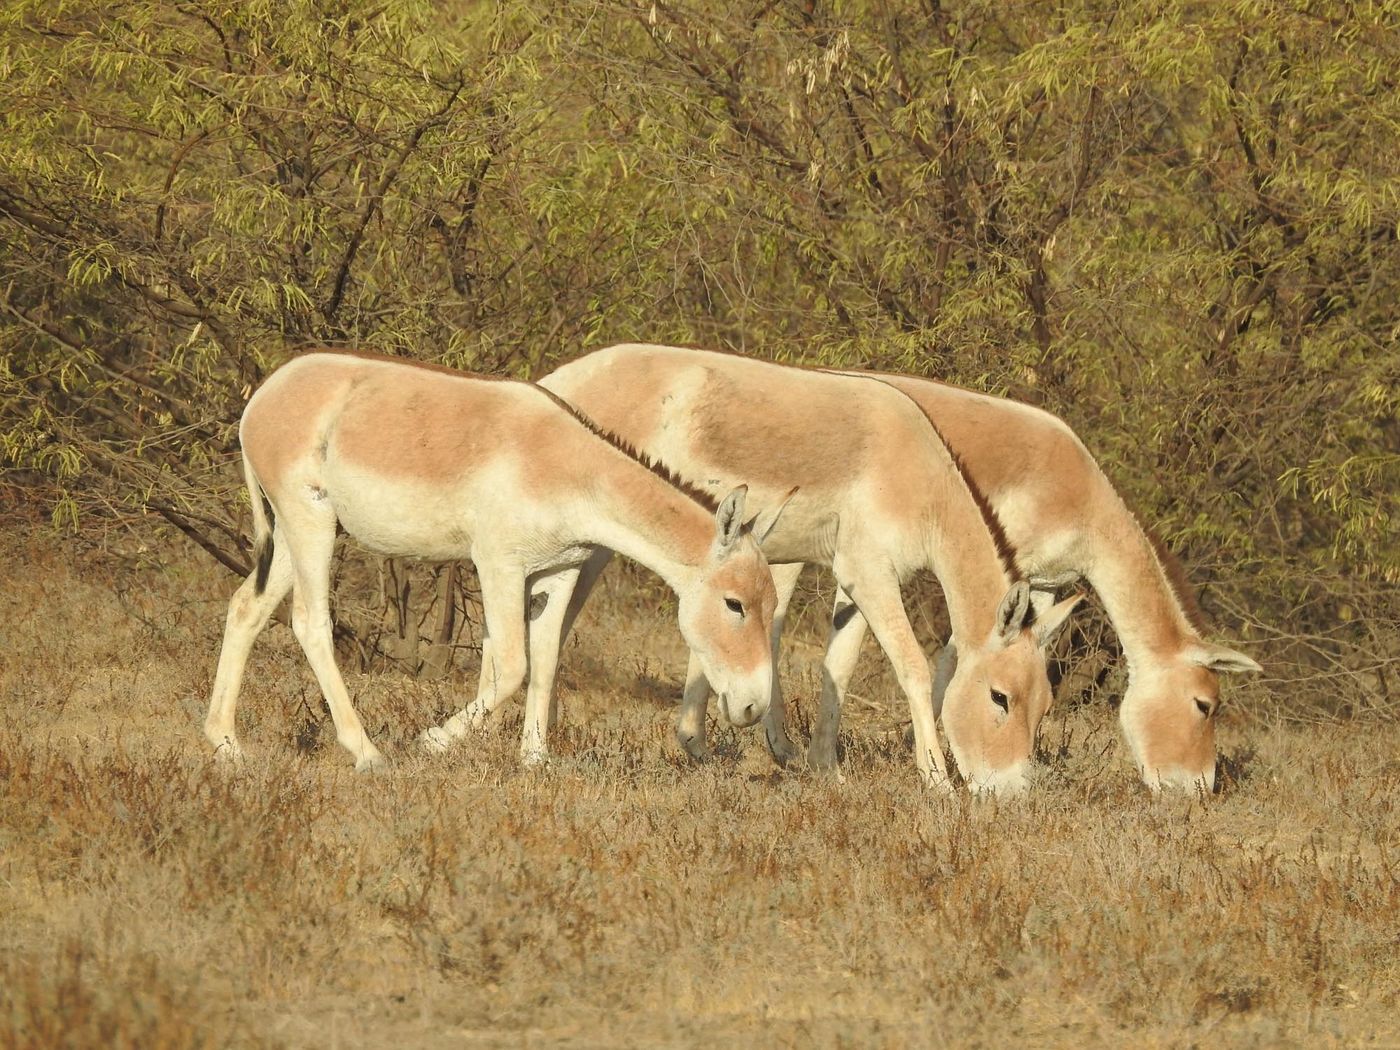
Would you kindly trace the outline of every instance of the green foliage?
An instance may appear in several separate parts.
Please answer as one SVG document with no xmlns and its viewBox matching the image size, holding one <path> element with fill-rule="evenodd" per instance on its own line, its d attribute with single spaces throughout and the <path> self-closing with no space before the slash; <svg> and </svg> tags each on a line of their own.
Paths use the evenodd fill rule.
<svg viewBox="0 0 1400 1050">
<path fill-rule="evenodd" d="M 1023 398 L 1063 414 L 1226 607 L 1301 637 L 1330 636 L 1347 608 L 1372 625 L 1400 579 L 1400 360 L 1394 304 L 1399 296 L 1400 4 L 1031 2 L 714 4 L 624 0 L 292 5 L 25 1 L 0 11 L 0 445 L 8 469 L 50 484 L 61 520 L 156 511 L 233 568 L 245 566 L 237 474 L 229 469 L 242 400 L 271 367 L 297 349 L 331 342 L 404 353 L 497 373 L 529 376 L 590 347 L 626 338 L 700 342 L 783 359 L 909 370 Z"/>
</svg>

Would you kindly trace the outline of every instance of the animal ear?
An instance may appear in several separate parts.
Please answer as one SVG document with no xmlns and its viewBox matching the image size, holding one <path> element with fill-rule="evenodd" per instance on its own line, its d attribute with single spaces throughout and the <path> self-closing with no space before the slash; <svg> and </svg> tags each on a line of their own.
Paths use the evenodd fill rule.
<svg viewBox="0 0 1400 1050">
<path fill-rule="evenodd" d="M 1031 625 L 1037 645 L 1042 649 L 1047 648 L 1067 622 L 1071 613 L 1086 596 L 1082 593 L 1073 595 L 1057 603 L 1051 604 L 1054 594 L 1046 595 L 1044 600 L 1037 607 L 1037 599 L 1045 592 L 1032 592 L 1032 605 L 1035 610 L 1035 618 Z"/>
<path fill-rule="evenodd" d="M 759 513 L 751 522 L 749 526 L 751 534 L 756 542 L 761 546 L 764 541 L 771 532 L 786 507 L 798 490 L 799 486 L 794 486 L 775 507 Z"/>
<path fill-rule="evenodd" d="M 1189 654 L 1188 659 L 1193 663 L 1219 673 L 1261 672 L 1262 668 L 1256 661 L 1244 654 L 1225 646 L 1203 642 L 1195 646 Z"/>
<path fill-rule="evenodd" d="M 1028 623 L 1028 619 L 1033 613 L 1031 605 L 1031 587 L 1024 581 L 1016 581 L 1002 600 L 997 610 L 994 629 L 1005 645 L 1009 645 Z"/>
<path fill-rule="evenodd" d="M 720 504 L 716 514 L 717 544 L 722 549 L 731 546 L 740 536 L 743 525 L 743 512 L 747 489 L 747 485 L 741 485 L 729 493 Z"/>
</svg>

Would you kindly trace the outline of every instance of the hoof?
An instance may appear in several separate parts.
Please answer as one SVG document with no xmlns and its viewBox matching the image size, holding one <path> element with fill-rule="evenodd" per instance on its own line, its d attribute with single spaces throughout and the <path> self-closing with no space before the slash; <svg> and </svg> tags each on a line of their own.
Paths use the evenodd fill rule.
<svg viewBox="0 0 1400 1050">
<path fill-rule="evenodd" d="M 355 769 L 357 773 L 371 773 L 387 769 L 388 764 L 383 755 L 376 751 L 361 756 L 356 762 Z"/>
<path fill-rule="evenodd" d="M 439 754 L 447 752 L 453 744 L 453 738 L 441 727 L 434 726 L 424 731 L 419 737 L 420 744 L 424 750 L 430 753 Z"/>
<path fill-rule="evenodd" d="M 710 758 L 711 752 L 705 739 L 702 735 L 690 735 L 683 733 L 677 733 L 677 739 L 688 756 L 695 762 L 703 762 Z"/>
<path fill-rule="evenodd" d="M 820 745 L 814 742 L 807 751 L 806 759 L 808 768 L 815 772 L 827 773 L 838 772 L 838 762 L 835 748 Z"/>
<path fill-rule="evenodd" d="M 770 735 L 766 736 L 767 745 L 771 755 L 780 766 L 787 767 L 797 764 L 802 757 L 802 751 L 784 734 L 776 740 Z"/>
<path fill-rule="evenodd" d="M 941 800 L 954 798 L 956 790 L 951 782 L 946 776 L 936 773 L 927 774 L 922 777 L 925 788 L 930 796 Z"/>
<path fill-rule="evenodd" d="M 231 763 L 238 762 L 244 757 L 241 747 L 237 741 L 231 737 L 226 737 L 215 744 L 215 756 L 218 761 Z"/>
</svg>

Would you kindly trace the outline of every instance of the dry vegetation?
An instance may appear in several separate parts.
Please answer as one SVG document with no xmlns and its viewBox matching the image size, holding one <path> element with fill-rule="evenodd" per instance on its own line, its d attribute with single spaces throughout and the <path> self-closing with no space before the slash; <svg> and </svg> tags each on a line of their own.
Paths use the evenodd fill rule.
<svg viewBox="0 0 1400 1050">
<path fill-rule="evenodd" d="M 715 761 L 693 767 L 670 739 L 683 655 L 664 603 L 641 575 L 612 571 L 565 655 L 566 726 L 547 770 L 522 770 L 515 759 L 518 706 L 502 727 L 446 759 L 419 756 L 412 735 L 447 712 L 471 681 L 470 669 L 434 683 L 388 674 L 350 676 L 352 694 L 395 765 L 386 775 L 358 777 L 321 723 L 314 685 L 287 628 L 274 626 L 256 649 L 240 720 L 251 759 L 237 772 L 214 763 L 198 730 L 217 648 L 228 581 L 197 560 L 66 545 L 13 526 L 7 529 L 0 661 L 0 1046 L 732 1045 L 739 1039 L 773 1045 L 1104 1045 L 1172 1046 L 1393 1045 L 1400 1040 L 1399 730 L 1392 722 L 1291 724 L 1270 711 L 1269 688 L 1235 694 L 1224 726 L 1225 788 L 1213 799 L 1152 799 L 1136 785 L 1103 704 L 1054 711 L 1046 726 L 1047 772 L 1035 796 L 1019 803 L 942 802 L 919 792 L 901 738 L 898 694 L 875 658 L 864 662 L 848 729 L 846 783 L 775 771 L 748 734 L 718 731 Z M 813 698 L 822 606 L 810 599 L 796 623 L 785 679 L 800 708 Z"/>
</svg>

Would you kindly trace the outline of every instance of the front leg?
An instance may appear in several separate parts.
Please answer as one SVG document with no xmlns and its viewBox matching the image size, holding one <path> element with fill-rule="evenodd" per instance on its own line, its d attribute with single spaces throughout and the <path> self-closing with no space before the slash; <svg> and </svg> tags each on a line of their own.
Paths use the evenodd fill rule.
<svg viewBox="0 0 1400 1050">
<path fill-rule="evenodd" d="M 955 640 L 950 638 L 949 642 L 941 648 L 936 658 L 932 700 L 934 719 L 941 717 L 945 694 L 956 670 L 957 662 L 957 652 Z"/>
<path fill-rule="evenodd" d="M 464 736 L 474 727 L 469 715 L 469 708 L 465 706 L 449 718 L 440 726 L 434 726 L 422 732 L 419 739 L 425 749 L 431 752 L 441 753 L 447 751 L 458 740 Z M 484 631 L 480 646 L 480 669 L 478 681 L 478 699 L 484 678 L 481 672 L 494 665 L 492 640 L 489 633 Z"/>
<path fill-rule="evenodd" d="M 892 567 L 869 566 L 857 560 L 855 565 L 834 564 L 839 584 L 853 597 L 879 643 L 890 659 L 909 706 L 914 729 L 915 759 L 922 779 L 928 785 L 946 792 L 951 789 L 931 702 L 933 682 L 929 664 L 910 624 L 902 602 L 898 578 Z"/>
<path fill-rule="evenodd" d="M 613 556 L 613 552 L 609 548 L 595 548 L 578 572 L 571 590 L 561 592 L 558 599 L 559 606 L 552 615 L 558 617 L 557 626 L 558 641 L 556 652 L 561 650 L 577 618 L 603 571 Z M 551 729 L 559 723 L 560 711 L 557 694 L 550 695 L 549 717 L 548 724 Z M 547 606 L 543 613 L 548 616 L 551 612 Z M 552 604 L 556 599 L 552 596 L 549 600 Z"/>
<path fill-rule="evenodd" d="M 797 759 L 800 752 L 789 737 L 785 722 L 785 704 L 779 674 L 779 653 L 782 633 L 788 608 L 804 564 L 796 563 L 771 566 L 777 597 L 771 634 L 772 680 L 769 709 L 763 719 L 766 740 L 771 754 L 782 767 Z"/>
<path fill-rule="evenodd" d="M 703 760 L 710 754 L 706 738 L 706 711 L 711 690 L 697 657 L 690 654 L 677 729 L 677 739 L 689 755 L 696 760 Z"/>
<path fill-rule="evenodd" d="M 472 729 L 480 727 L 491 713 L 518 689 L 526 677 L 527 665 L 525 622 L 525 574 L 522 566 L 509 560 L 489 561 L 485 559 L 476 561 L 482 599 L 485 631 L 482 648 L 482 661 L 476 697 L 471 704 L 438 727 L 428 730 L 424 735 L 425 744 L 436 749 L 445 748 Z"/>
<path fill-rule="evenodd" d="M 935 661 L 935 666 L 932 701 L 932 710 L 935 721 L 940 718 L 947 689 L 956 670 L 957 662 L 956 640 L 950 639 L 948 643 L 940 649 Z M 914 728 L 912 722 L 904 734 L 905 745 L 912 747 L 914 740 Z"/>
</svg>

